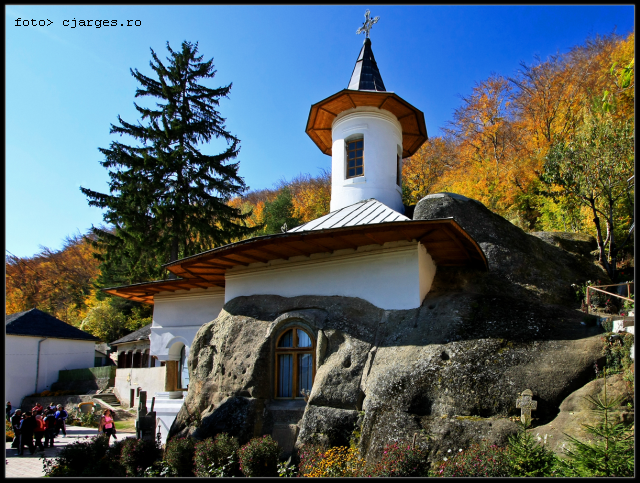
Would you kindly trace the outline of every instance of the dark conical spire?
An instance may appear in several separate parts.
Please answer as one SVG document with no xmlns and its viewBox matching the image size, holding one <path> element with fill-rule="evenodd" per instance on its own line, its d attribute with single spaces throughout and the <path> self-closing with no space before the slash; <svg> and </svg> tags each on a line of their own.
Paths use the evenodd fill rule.
<svg viewBox="0 0 640 483">
<path fill-rule="evenodd" d="M 370 38 L 366 38 L 356 63 L 347 89 L 356 90 L 386 91 L 385 87 L 383 82 L 372 51 Z"/>
</svg>

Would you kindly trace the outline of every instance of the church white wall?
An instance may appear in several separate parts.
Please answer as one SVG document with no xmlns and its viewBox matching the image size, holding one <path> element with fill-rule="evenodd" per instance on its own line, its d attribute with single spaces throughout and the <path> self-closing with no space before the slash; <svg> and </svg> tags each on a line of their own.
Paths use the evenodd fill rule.
<svg viewBox="0 0 640 483">
<path fill-rule="evenodd" d="M 401 126 L 394 115 L 385 110 L 369 107 L 360 107 L 342 112 L 332 124 L 332 188 L 330 210 L 334 211 L 362 200 L 374 198 L 400 213 L 404 213 L 400 188 L 396 183 L 398 146 L 402 146 L 402 133 Z M 347 179 L 344 142 L 358 134 L 364 135 L 364 176 Z"/>
<path fill-rule="evenodd" d="M 399 310 L 419 307 L 435 273 L 435 266 L 430 269 L 426 252 L 421 256 L 417 242 L 406 245 L 387 248 L 360 247 L 365 249 L 347 254 L 318 256 L 314 259 L 274 263 L 274 260 L 266 267 L 235 269 L 227 271 L 225 300 L 229 301 L 236 297 L 263 294 L 269 294 L 290 297 L 304 295 L 341 296 L 358 297 L 368 301 L 377 307 L 389 310 Z"/>
<path fill-rule="evenodd" d="M 37 365 L 38 342 L 45 337 L 6 335 L 5 350 L 5 386 L 6 400 L 11 401 L 14 408 L 18 408 L 23 397 L 31 394 L 49 389 L 53 383 L 57 382 L 59 370 L 67 370 L 94 367 L 95 342 L 77 340 L 48 338 L 40 343 L 40 360 Z M 38 364 L 38 384 L 36 390 L 36 368 Z"/>
<path fill-rule="evenodd" d="M 178 356 L 170 349 L 174 344 L 181 343 L 190 347 L 197 332 L 202 325 L 216 319 L 225 301 L 223 288 L 213 288 L 200 291 L 186 291 L 182 293 L 160 294 L 154 296 L 154 310 L 150 338 L 150 354 L 156 356 L 160 361 L 177 360 Z"/>
<path fill-rule="evenodd" d="M 418 244 L 418 258 L 419 274 L 420 296 L 421 302 L 430 290 L 436 273 L 436 266 L 432 258 L 428 253 L 425 246 L 421 244 Z"/>
</svg>

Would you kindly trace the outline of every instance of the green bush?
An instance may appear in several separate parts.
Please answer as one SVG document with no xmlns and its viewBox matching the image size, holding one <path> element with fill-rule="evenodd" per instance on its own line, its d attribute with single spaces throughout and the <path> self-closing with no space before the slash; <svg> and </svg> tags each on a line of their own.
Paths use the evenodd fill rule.
<svg viewBox="0 0 640 483">
<path fill-rule="evenodd" d="M 606 358 L 606 366 L 609 373 L 623 372 L 629 368 L 633 362 L 631 358 L 631 348 L 634 343 L 634 335 L 626 332 L 622 332 L 617 334 L 608 334 L 603 337 L 603 352 Z"/>
<path fill-rule="evenodd" d="M 153 465 L 153 463 L 161 457 L 161 452 L 155 442 L 134 438 L 125 438 L 118 446 L 120 449 L 120 462 L 126 470 L 128 476 L 142 476 L 145 469 Z"/>
<path fill-rule="evenodd" d="M 430 466 L 426 458 L 426 453 L 422 448 L 414 447 L 409 443 L 403 442 L 396 442 L 385 445 L 382 456 L 378 462 L 367 465 L 365 470 L 366 476 L 377 477 L 402 477 L 427 476 Z"/>
<path fill-rule="evenodd" d="M 191 438 L 175 438 L 167 442 L 165 450 L 165 455 L 164 459 L 177 476 L 182 477 L 189 477 L 194 476 L 193 469 L 193 464 L 195 441 Z"/>
<path fill-rule="evenodd" d="M 248 477 L 277 477 L 277 470 L 278 460 L 281 450 L 276 441 L 269 435 L 258 438 L 254 438 L 241 448 L 238 453 L 240 462 L 240 468 L 243 474 Z"/>
<path fill-rule="evenodd" d="M 222 476 L 241 476 L 237 459 L 237 454 L 239 447 L 237 439 L 229 436 L 227 433 L 220 433 L 215 436 L 215 439 L 209 438 L 195 445 L 194 462 L 195 474 L 199 477 L 206 477 L 211 476 L 212 467 L 219 469 L 218 473 L 222 472 Z"/>
<path fill-rule="evenodd" d="M 559 465 L 562 476 L 578 477 L 634 477 L 634 435 L 633 424 L 615 423 L 609 413 L 621 403 L 623 396 L 608 400 L 606 392 L 606 369 L 602 372 L 605 378 L 603 398 L 590 396 L 585 397 L 594 407 L 594 411 L 600 415 L 600 420 L 596 426 L 583 425 L 590 438 L 587 442 L 581 441 L 574 437 L 565 434 L 570 442 L 570 448 L 564 452 L 568 458 L 559 461 Z"/>
<path fill-rule="evenodd" d="M 314 468 L 316 468 L 323 458 L 323 454 L 329 449 L 323 445 L 306 443 L 300 446 L 297 452 L 299 462 L 298 467 L 299 475 L 302 476 L 311 473 Z"/>
<path fill-rule="evenodd" d="M 46 476 L 55 477 L 125 477 L 125 470 L 119 462 L 119 447 L 110 447 L 106 437 L 101 435 L 92 438 L 88 438 L 69 444 L 61 449 L 56 459 L 49 459 L 43 458 L 43 468 Z"/>
<path fill-rule="evenodd" d="M 489 445 L 484 443 L 473 445 L 465 451 L 459 450 L 449 450 L 443 460 L 433 471 L 432 476 L 443 477 L 505 477 L 510 476 L 510 468 L 508 456 L 506 448 L 501 448 L 495 445 Z"/>
<path fill-rule="evenodd" d="M 509 437 L 508 454 L 509 463 L 511 468 L 511 476 L 522 477 L 542 477 L 555 476 L 554 470 L 557 463 L 557 459 L 554 453 L 546 448 L 543 444 L 539 444 L 531 433 L 526 431 L 526 427 L 522 424 L 520 431 L 516 434 Z"/>
</svg>

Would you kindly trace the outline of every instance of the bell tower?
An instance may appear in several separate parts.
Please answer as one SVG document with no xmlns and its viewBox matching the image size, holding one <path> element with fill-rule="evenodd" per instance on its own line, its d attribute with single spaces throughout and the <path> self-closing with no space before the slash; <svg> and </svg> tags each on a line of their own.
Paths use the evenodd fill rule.
<svg viewBox="0 0 640 483">
<path fill-rule="evenodd" d="M 332 157 L 332 184 L 330 212 L 373 197 L 401 214 L 405 211 L 402 202 L 402 159 L 413 155 L 428 138 L 423 113 L 394 93 L 386 90 L 372 50 L 369 32 L 379 18 L 370 19 L 370 10 L 366 10 L 364 25 L 355 33 L 365 33 L 365 39 L 354 68 L 347 88 L 313 105 L 307 123 L 306 132 L 322 152 Z"/>
</svg>

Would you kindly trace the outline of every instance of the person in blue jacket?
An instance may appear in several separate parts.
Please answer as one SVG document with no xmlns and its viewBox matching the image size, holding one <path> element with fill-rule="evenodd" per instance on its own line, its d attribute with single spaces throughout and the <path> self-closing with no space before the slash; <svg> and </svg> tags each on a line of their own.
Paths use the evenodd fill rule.
<svg viewBox="0 0 640 483">
<path fill-rule="evenodd" d="M 68 414 L 61 404 L 57 404 L 57 410 L 55 414 L 56 422 L 56 431 L 55 436 L 59 436 L 60 430 L 66 438 L 66 421 Z"/>
</svg>

